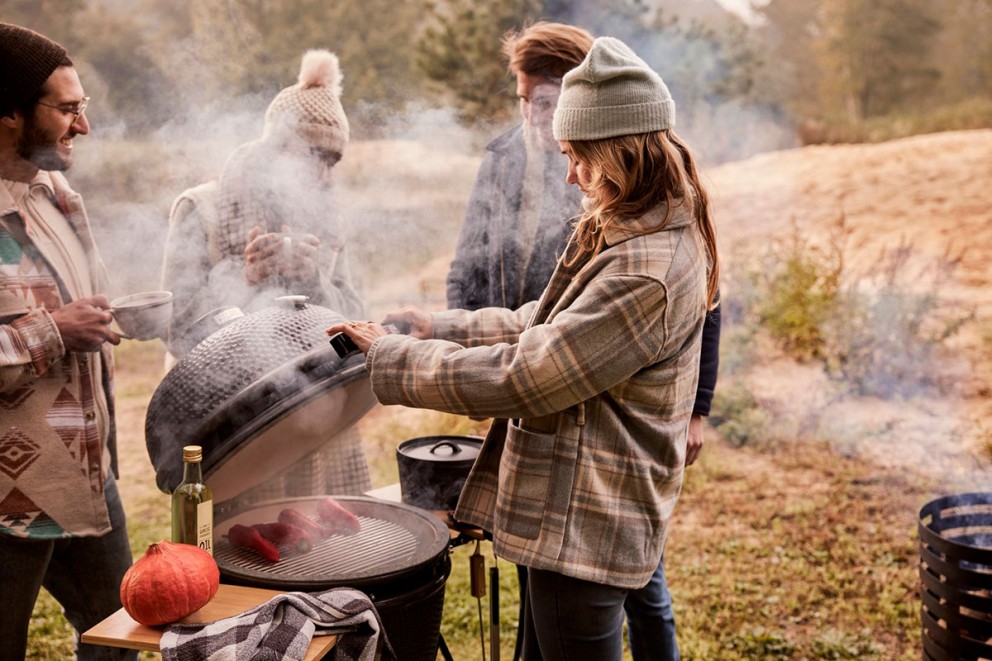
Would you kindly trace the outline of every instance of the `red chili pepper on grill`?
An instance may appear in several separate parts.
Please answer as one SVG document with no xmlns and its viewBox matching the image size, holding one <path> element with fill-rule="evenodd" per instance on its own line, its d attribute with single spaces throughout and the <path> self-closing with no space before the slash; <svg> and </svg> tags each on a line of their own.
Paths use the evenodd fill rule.
<svg viewBox="0 0 992 661">
<path fill-rule="evenodd" d="M 355 515 L 345 508 L 337 501 L 330 496 L 318 501 L 316 508 L 319 519 L 328 527 L 338 534 L 349 535 L 358 533 L 361 529 L 361 524 L 359 519 Z"/>
<path fill-rule="evenodd" d="M 297 526 L 282 522 L 257 523 L 250 527 L 257 530 L 263 538 L 279 546 L 290 547 L 295 554 L 306 553 L 313 549 L 313 544 L 307 531 Z"/>
<path fill-rule="evenodd" d="M 280 553 L 277 547 L 269 541 L 263 538 L 257 529 L 238 524 L 234 524 L 229 530 L 227 536 L 232 545 L 249 548 L 255 550 L 267 560 L 274 563 L 279 561 L 280 557 Z"/>
<path fill-rule="evenodd" d="M 278 520 L 280 523 L 284 523 L 298 527 L 310 534 L 311 538 L 321 541 L 333 535 L 335 531 L 315 521 L 297 509 L 291 508 L 286 508 L 279 513 Z"/>
</svg>

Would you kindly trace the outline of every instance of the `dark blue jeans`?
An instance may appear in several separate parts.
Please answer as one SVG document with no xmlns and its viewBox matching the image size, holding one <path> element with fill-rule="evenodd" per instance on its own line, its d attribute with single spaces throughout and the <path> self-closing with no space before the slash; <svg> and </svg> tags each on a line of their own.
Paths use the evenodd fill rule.
<svg viewBox="0 0 992 661">
<path fill-rule="evenodd" d="M 102 537 L 84 537 L 54 540 L 28 540 L 0 534 L 0 590 L 3 612 L 0 618 L 0 661 L 22 661 L 26 653 L 28 627 L 40 588 L 44 586 L 62 606 L 65 616 L 76 631 L 77 659 L 88 661 L 106 661 L 138 658 L 135 650 L 78 644 L 78 636 L 121 608 L 119 593 L 121 580 L 132 561 L 123 508 L 115 481 L 111 475 L 105 487 L 105 497 L 109 508 L 113 530 Z"/>
<path fill-rule="evenodd" d="M 623 646 L 623 606 L 628 590 L 571 578 L 554 572 L 530 568 L 528 572 L 523 641 L 523 661 L 621 661 Z"/>
<path fill-rule="evenodd" d="M 647 585 L 638 590 L 630 591 L 624 604 L 627 617 L 629 646 L 634 661 L 679 661 L 680 657 L 676 636 L 675 623 L 671 595 L 667 585 L 663 565 L 663 556 L 656 570 Z"/>
</svg>

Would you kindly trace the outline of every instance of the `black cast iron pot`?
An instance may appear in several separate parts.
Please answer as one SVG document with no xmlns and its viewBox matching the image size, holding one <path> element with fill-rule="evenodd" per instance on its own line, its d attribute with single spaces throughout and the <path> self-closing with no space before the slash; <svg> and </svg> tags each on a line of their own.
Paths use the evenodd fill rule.
<svg viewBox="0 0 992 661">
<path fill-rule="evenodd" d="M 404 503 L 431 510 L 450 510 L 455 508 L 464 483 L 479 453 L 483 439 L 475 436 L 439 435 L 414 438 L 400 443 L 396 450 L 402 498 Z"/>
</svg>

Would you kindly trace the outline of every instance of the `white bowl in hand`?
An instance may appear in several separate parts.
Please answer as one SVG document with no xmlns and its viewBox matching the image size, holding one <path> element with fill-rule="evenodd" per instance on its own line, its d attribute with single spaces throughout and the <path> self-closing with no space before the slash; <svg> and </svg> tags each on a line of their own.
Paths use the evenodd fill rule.
<svg viewBox="0 0 992 661">
<path fill-rule="evenodd" d="M 148 340 L 165 337 L 173 310 L 173 293 L 168 291 L 150 291 L 128 295 L 111 301 L 111 311 L 118 326 L 127 338 L 139 340 Z"/>
</svg>

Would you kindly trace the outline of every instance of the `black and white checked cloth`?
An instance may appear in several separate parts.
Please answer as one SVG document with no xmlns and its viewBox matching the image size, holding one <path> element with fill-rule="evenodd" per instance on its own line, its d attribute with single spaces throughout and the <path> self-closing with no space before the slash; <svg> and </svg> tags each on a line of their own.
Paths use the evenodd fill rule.
<svg viewBox="0 0 992 661">
<path fill-rule="evenodd" d="M 337 661 L 389 661 L 396 658 L 383 630 L 379 616 L 368 596 L 351 588 L 335 588 L 319 593 L 293 592 L 279 595 L 260 605 L 239 615 L 207 623 L 170 625 L 162 635 L 160 645 L 163 661 L 302 661 L 313 635 L 339 635 L 338 641 L 327 658 Z"/>
</svg>

